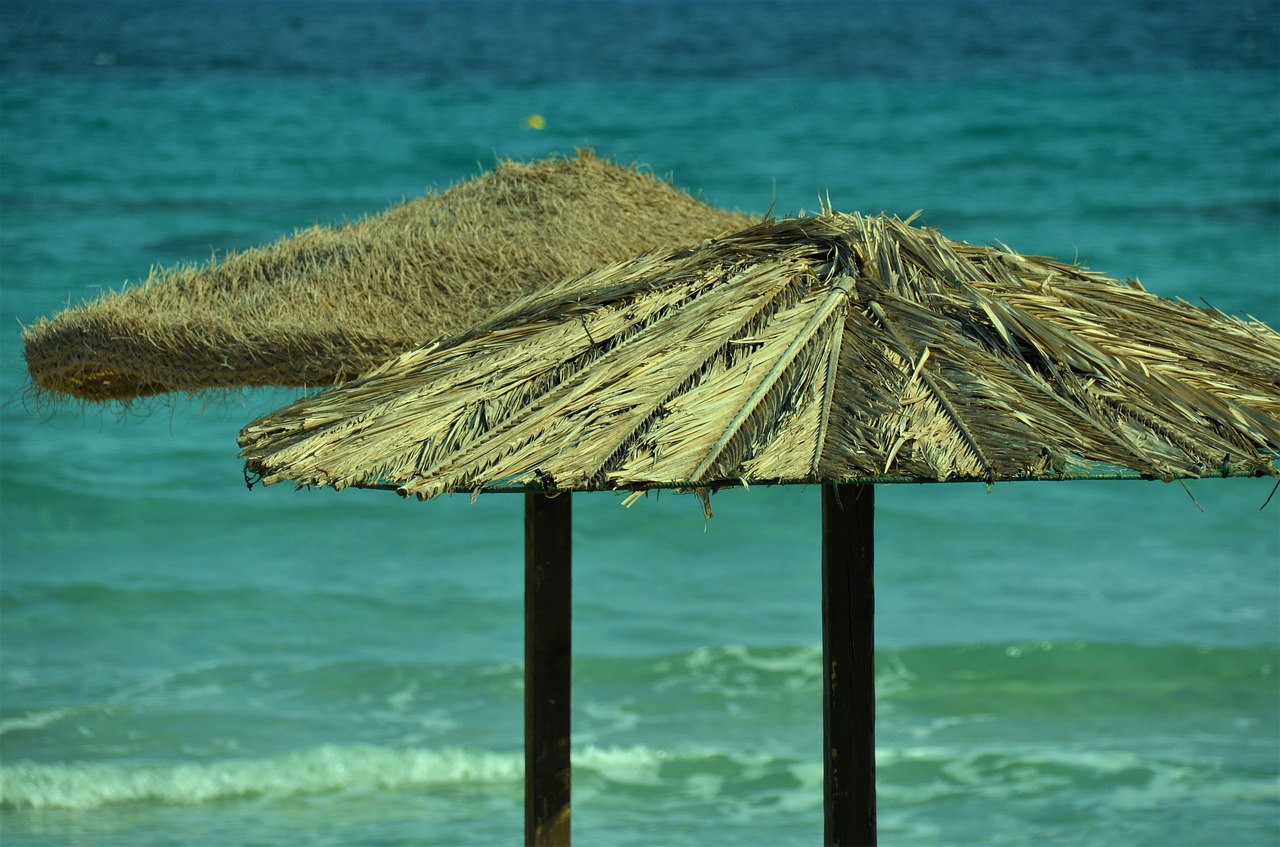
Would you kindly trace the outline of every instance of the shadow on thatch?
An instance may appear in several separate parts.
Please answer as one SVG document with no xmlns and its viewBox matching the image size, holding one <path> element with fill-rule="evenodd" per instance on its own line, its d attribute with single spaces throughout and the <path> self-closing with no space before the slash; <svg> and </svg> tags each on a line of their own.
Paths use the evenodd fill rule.
<svg viewBox="0 0 1280 847">
<path fill-rule="evenodd" d="M 27 364 L 35 387 L 88 400 L 123 400 L 160 393 L 254 386 L 324 386 L 344 381 L 428 339 L 450 336 L 483 320 L 525 292 L 652 249 L 668 249 L 746 227 L 751 218 L 709 207 L 650 175 L 581 152 L 576 158 L 501 164 L 492 172 L 343 227 L 313 227 L 266 246 L 231 254 L 202 266 L 177 266 L 153 272 L 144 285 L 108 294 L 24 329 Z"/>
<path fill-rule="evenodd" d="M 300 400 L 245 427 L 240 440 L 249 478 L 319 486 L 388 485 L 420 498 L 506 486 L 550 491 L 715 486 L 738 483 L 1027 479 L 1123 474 L 1162 478 L 1270 473 L 1280 445 L 1280 335 L 1266 326 L 1167 299 L 1060 262 L 955 242 L 896 219 L 831 213 L 818 217 L 770 221 L 700 246 L 615 264 L 539 292 L 468 333 L 404 353 L 346 386 Z"/>
</svg>

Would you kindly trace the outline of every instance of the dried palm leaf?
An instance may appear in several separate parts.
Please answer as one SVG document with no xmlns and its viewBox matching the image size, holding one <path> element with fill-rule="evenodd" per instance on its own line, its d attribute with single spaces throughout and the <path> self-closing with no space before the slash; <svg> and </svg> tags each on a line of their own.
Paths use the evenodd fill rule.
<svg viewBox="0 0 1280 847">
<path fill-rule="evenodd" d="M 828 213 L 823 216 L 769 221 L 691 249 L 651 254 L 563 281 L 523 300 L 472 331 L 404 353 L 348 385 L 303 399 L 248 425 L 240 437 L 248 475 L 333 487 L 387 485 L 420 498 L 495 488 L 558 490 L 705 488 L 732 484 L 872 480 L 1001 480 L 1119 473 L 1165 479 L 1223 473 L 1270 474 L 1280 446 L 1280 335 L 1264 325 L 1152 295 L 1133 282 L 1119 282 L 1061 262 L 957 242 L 897 219 Z"/>
</svg>

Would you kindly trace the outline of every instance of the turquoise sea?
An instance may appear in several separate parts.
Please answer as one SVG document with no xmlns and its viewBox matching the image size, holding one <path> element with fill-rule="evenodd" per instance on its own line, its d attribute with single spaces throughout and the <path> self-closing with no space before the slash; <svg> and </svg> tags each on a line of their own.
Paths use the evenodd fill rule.
<svg viewBox="0 0 1280 847">
<path fill-rule="evenodd" d="M 259 244 L 313 223 L 343 222 L 476 175 L 500 159 L 569 155 L 579 146 L 650 169 L 716 205 L 787 215 L 827 202 L 844 211 L 914 213 L 950 237 L 1076 260 L 1149 289 L 1280 325 L 1280 1 L 830 0 L 619 0 L 0 0 L 0 622 L 0 841 L 8 845 L 510 845 L 522 838 L 522 500 L 498 495 L 417 503 L 374 491 L 245 490 L 235 440 L 241 425 L 297 395 L 284 389 L 93 408 L 29 392 L 19 327 L 162 266 Z M 900 845 L 1275 845 L 1280 839 L 1280 498 L 1271 479 L 881 487 L 877 500 L 877 758 L 881 844 Z M 802 845 L 822 842 L 819 491 L 811 487 L 721 491 L 708 521 L 695 499 L 667 493 L 626 508 L 610 494 L 575 499 L 574 837 L 582 845 Z"/>
</svg>

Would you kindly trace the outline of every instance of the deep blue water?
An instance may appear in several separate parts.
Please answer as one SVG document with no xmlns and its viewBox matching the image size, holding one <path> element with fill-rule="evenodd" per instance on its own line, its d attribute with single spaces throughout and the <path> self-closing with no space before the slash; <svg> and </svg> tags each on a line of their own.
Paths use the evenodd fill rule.
<svg viewBox="0 0 1280 847">
<path fill-rule="evenodd" d="M 949 236 L 1080 261 L 1158 292 L 1280 324 L 1280 2 L 1002 2 L 425 2 L 302 0 L 157 3 L 0 0 L 0 313 L 0 628 L 0 832 L 10 845 L 511 844 L 521 833 L 521 501 L 503 496 L 410 503 L 372 492 L 245 491 L 234 439 L 241 424 L 293 397 L 288 390 L 100 409 L 50 403 L 28 393 L 18 326 L 173 262 L 196 262 L 312 224 L 347 220 L 475 175 L 501 158 L 570 154 L 576 146 L 647 167 L 717 205 L 787 214 L 818 207 L 922 215 Z M 877 495 L 878 789 L 883 844 L 1274 845 L 1280 833 L 1280 521 L 1270 479 L 1200 482 L 886 486 Z M 581 844 L 816 844 L 822 837 L 818 491 L 757 488 L 719 493 L 709 522 L 695 500 L 667 494 L 624 510 L 611 495 L 578 498 L 575 519 L 574 832 Z"/>
</svg>

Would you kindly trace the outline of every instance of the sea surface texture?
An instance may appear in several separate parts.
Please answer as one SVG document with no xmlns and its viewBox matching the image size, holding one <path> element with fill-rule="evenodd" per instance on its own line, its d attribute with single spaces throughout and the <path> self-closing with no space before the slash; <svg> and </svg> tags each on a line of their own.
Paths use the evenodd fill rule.
<svg viewBox="0 0 1280 847">
<path fill-rule="evenodd" d="M 863 2 L 288 0 L 0 0 L 0 837 L 5 845 L 510 845 L 522 839 L 522 501 L 507 494 L 416 503 L 375 491 L 245 490 L 235 439 L 241 425 L 300 394 L 286 389 L 84 408 L 29 391 L 19 327 L 164 266 L 254 246 L 312 224 L 348 221 L 479 174 L 501 160 L 572 154 L 577 147 L 647 168 L 711 203 L 762 215 L 819 209 L 914 214 L 949 237 L 1076 261 L 1157 292 L 1280 326 L 1280 4 L 1273 0 L 870 0 Z M 1270 479 L 883 486 L 877 493 L 878 808 L 881 843 L 892 845 L 1275 845 L 1280 837 L 1280 500 Z M 666 492 L 625 508 L 610 494 L 575 498 L 573 825 L 578 844 L 803 846 L 822 842 L 819 489 L 755 488 L 718 492 L 709 521 L 695 498 Z"/>
</svg>

